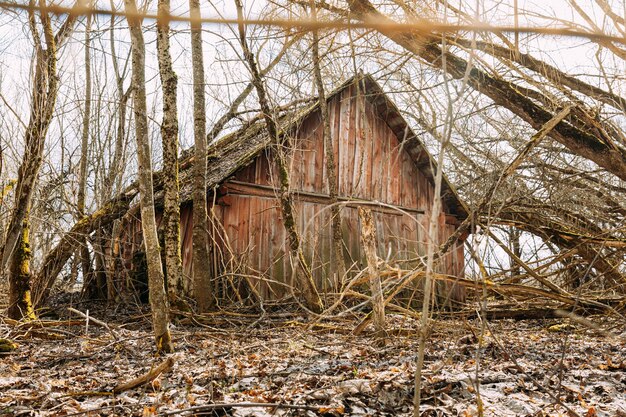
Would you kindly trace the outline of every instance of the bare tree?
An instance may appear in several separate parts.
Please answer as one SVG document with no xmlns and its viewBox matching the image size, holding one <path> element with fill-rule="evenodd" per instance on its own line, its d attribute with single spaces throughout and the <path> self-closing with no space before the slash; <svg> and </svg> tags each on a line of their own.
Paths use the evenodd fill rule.
<svg viewBox="0 0 626 417">
<path fill-rule="evenodd" d="M 92 86 L 91 71 L 91 61 L 90 38 L 91 22 L 92 18 L 89 14 L 86 19 L 85 30 L 85 100 L 82 124 L 80 168 L 77 201 L 77 213 L 79 220 L 85 216 L 85 203 L 88 172 L 89 136 L 91 109 L 91 90 Z M 80 255 L 83 279 L 83 294 L 88 298 L 93 298 L 99 295 L 99 290 L 92 267 L 89 249 L 86 237 L 83 237 L 80 249 Z"/>
<path fill-rule="evenodd" d="M 206 198 L 207 152 L 206 121 L 204 62 L 202 50 L 202 25 L 193 19 L 191 25 L 191 36 L 193 75 L 193 107 L 195 155 L 193 182 L 193 258 L 194 292 L 198 307 L 198 311 L 205 312 L 211 309 L 214 305 L 214 300 L 210 269 L 208 215 Z M 190 15 L 192 19 L 200 17 L 199 0 L 190 0 Z"/>
<path fill-rule="evenodd" d="M 318 31 L 312 30 L 312 39 L 311 50 L 313 65 L 313 69 L 320 106 L 320 111 L 323 128 L 323 136 L 325 155 L 325 160 L 331 208 L 332 222 L 332 231 L 336 272 L 337 278 L 336 283 L 339 288 L 343 286 L 343 278 L 346 271 L 346 268 L 343 256 L 343 246 L 341 212 L 341 207 L 337 205 L 338 187 L 338 179 L 336 171 L 336 165 L 334 157 L 334 144 L 332 140 L 331 133 L 330 118 L 328 112 L 328 108 L 321 70 L 319 47 L 319 36 Z M 311 1 L 311 12 L 313 20 L 317 19 L 317 12 L 315 2 Z"/>
<path fill-rule="evenodd" d="M 35 43 L 35 55 L 33 85 L 30 117 L 25 133 L 25 151 L 18 175 L 15 191 L 15 203 L 9 224 L 3 242 L 0 260 L 0 271 L 4 271 L 10 259 L 11 263 L 9 275 L 9 316 L 15 318 L 34 318 L 30 290 L 30 262 L 32 256 L 29 241 L 29 213 L 35 184 L 42 162 L 42 156 L 46 135 L 52 119 L 58 92 L 57 59 L 58 48 L 66 41 L 72 31 L 77 17 L 69 16 L 55 35 L 47 10 L 40 11 L 39 18 L 43 32 L 43 42 L 36 21 L 34 9 L 30 9 L 28 18 L 30 31 Z M 45 0 L 39 0 L 39 6 L 45 9 L 46 4 Z"/>
<path fill-rule="evenodd" d="M 166 19 L 170 12 L 170 0 L 160 0 L 158 7 L 159 13 L 162 18 L 157 27 L 157 42 L 159 69 L 163 94 L 163 119 L 161 129 L 163 155 L 164 191 L 164 207 L 163 216 L 165 248 L 165 260 L 169 303 L 175 303 L 178 297 L 185 295 L 182 279 L 182 263 L 180 245 L 180 211 L 178 175 L 178 126 L 177 103 L 177 77 L 173 69 L 170 51 L 170 35 L 169 24 Z"/>
<path fill-rule="evenodd" d="M 131 38 L 133 99 L 135 120 L 135 131 L 137 146 L 137 154 L 139 163 L 138 172 L 142 228 L 147 261 L 150 303 L 152 312 L 152 319 L 157 351 L 162 352 L 173 352 L 173 347 L 169 327 L 169 308 L 164 285 L 164 277 L 159 246 L 155 213 L 153 190 L 153 176 L 148 128 L 145 83 L 145 47 L 141 24 L 141 19 L 137 17 L 137 7 L 134 0 L 125 0 L 125 9 L 129 13 L 128 20 Z"/>
</svg>

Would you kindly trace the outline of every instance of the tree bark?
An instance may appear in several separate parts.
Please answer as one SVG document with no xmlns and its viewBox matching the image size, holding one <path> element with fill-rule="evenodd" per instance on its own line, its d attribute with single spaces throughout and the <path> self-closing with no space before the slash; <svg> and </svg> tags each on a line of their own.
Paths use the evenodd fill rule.
<svg viewBox="0 0 626 417">
<path fill-rule="evenodd" d="M 163 118 L 161 130 L 163 154 L 164 210 L 163 215 L 165 250 L 165 267 L 169 302 L 174 304 L 179 297 L 186 296 L 182 273 L 182 263 L 180 243 L 180 212 L 178 170 L 178 131 L 177 108 L 177 77 L 172 65 L 169 36 L 170 36 L 169 23 L 165 19 L 157 24 L 157 44 L 159 68 L 163 95 Z M 170 12 L 170 0 L 159 0 L 158 9 L 159 16 L 166 18 Z"/>
<path fill-rule="evenodd" d="M 111 16 L 109 43 L 111 59 L 116 82 L 116 87 L 118 99 L 116 113 L 117 124 L 115 132 L 115 140 L 113 156 L 103 181 L 104 195 L 104 200 L 115 200 L 115 194 L 120 192 L 123 178 L 125 156 L 123 151 L 127 146 L 128 139 L 126 133 L 127 104 L 132 92 L 132 84 L 124 91 L 124 77 L 120 70 L 115 45 L 115 17 Z M 114 266 L 120 261 L 112 247 L 110 251 L 105 251 L 104 258 L 106 273 L 106 298 L 109 303 L 114 302 L 118 299 L 120 286 L 116 284 L 122 280 L 116 275 Z M 118 237 L 116 233 L 120 227 L 119 222 L 114 222 L 113 226 L 104 228 L 105 238 L 114 243 Z M 114 11 L 116 6 L 111 2 L 111 7 Z"/>
<path fill-rule="evenodd" d="M 32 97 L 29 122 L 25 132 L 25 149 L 23 159 L 19 168 L 15 191 L 15 203 L 0 254 L 0 274 L 2 274 L 11 259 L 12 264 L 9 273 L 9 292 L 22 301 L 30 303 L 30 273 L 29 222 L 29 208 L 36 181 L 42 162 L 43 150 L 47 131 L 51 122 L 58 92 L 57 63 L 57 48 L 68 38 L 76 20 L 76 16 L 68 16 L 55 36 L 48 12 L 40 11 L 40 20 L 43 31 L 43 44 L 36 22 L 35 13 L 32 8 L 29 12 L 29 25 L 35 44 L 35 59 Z M 26 307 L 11 312 L 19 312 L 29 318 L 32 307 Z M 44 10 L 47 6 L 45 0 L 39 0 L 39 6 Z"/>
<path fill-rule="evenodd" d="M 371 301 L 373 312 L 373 321 L 376 332 L 381 335 L 385 329 L 385 316 L 383 295 L 378 265 L 376 229 L 371 209 L 359 207 L 358 211 L 361 222 L 361 241 L 366 255 L 371 295 Z"/>
<path fill-rule="evenodd" d="M 91 17 L 89 14 L 86 19 L 85 36 L 85 101 L 82 125 L 81 147 L 80 172 L 77 200 L 77 211 L 78 219 L 82 219 L 85 215 L 86 186 L 88 174 L 89 122 L 91 110 L 91 70 L 90 37 Z M 83 296 L 88 299 L 92 299 L 97 298 L 100 294 L 91 263 L 90 254 L 86 235 L 81 238 L 80 256 L 83 281 Z"/>
<path fill-rule="evenodd" d="M 9 301 L 7 313 L 8 317 L 17 320 L 23 319 L 30 320 L 36 319 L 31 298 L 31 283 L 30 262 L 32 257 L 29 239 L 29 231 L 28 216 L 26 216 L 18 242 L 11 259 L 10 269 L 9 294 Z"/>
<path fill-rule="evenodd" d="M 313 66 L 315 81 L 319 99 L 320 111 L 323 128 L 324 154 L 331 207 L 332 225 L 332 235 L 335 260 L 336 275 L 335 286 L 337 291 L 340 291 L 343 286 L 343 280 L 345 276 L 346 268 L 343 253 L 342 222 L 341 221 L 341 207 L 337 205 L 338 185 L 338 178 L 336 172 L 336 166 L 334 158 L 334 145 L 332 140 L 330 122 L 326 97 L 320 66 L 319 45 L 319 38 L 318 33 L 315 29 L 312 33 L 313 38 L 311 47 Z M 312 0 L 311 4 L 312 18 L 315 20 L 317 16 L 315 3 Z"/>
<path fill-rule="evenodd" d="M 300 237 L 297 229 L 295 215 L 293 211 L 290 189 L 289 167 L 287 163 L 284 146 L 279 136 L 276 123 L 272 117 L 271 109 L 267 99 L 267 95 L 254 57 L 247 43 L 244 26 L 240 22 L 238 26 L 240 41 L 243 51 L 244 57 L 252 76 L 252 82 L 257 93 L 258 99 L 266 124 L 266 128 L 270 137 L 276 146 L 276 160 L 278 167 L 280 186 L 280 204 L 284 225 L 288 239 L 288 244 L 292 263 L 295 263 L 294 269 L 298 278 L 298 284 L 302 290 L 307 307 L 313 312 L 322 312 L 323 304 L 315 285 L 310 268 L 304 256 L 300 243 Z M 235 0 L 238 18 L 243 20 L 243 7 L 240 0 Z"/>
<path fill-rule="evenodd" d="M 194 293 L 199 313 L 206 312 L 213 308 L 215 303 L 211 279 L 211 266 L 209 248 L 209 237 L 206 184 L 207 168 L 207 149 L 204 77 L 204 68 L 202 46 L 201 24 L 193 19 L 200 18 L 199 0 L 190 0 L 191 32 L 192 62 L 193 67 L 194 129 L 195 156 L 193 182 L 193 259 Z"/>
<path fill-rule="evenodd" d="M 169 328 L 169 308 L 164 285 L 164 278 L 159 247 L 155 214 L 153 190 L 153 177 L 146 105 L 145 76 L 145 47 L 140 18 L 127 16 L 131 38 L 133 99 L 138 162 L 138 172 L 142 229 L 146 255 L 148 274 L 149 296 L 152 313 L 153 328 L 157 351 L 162 352 L 172 352 L 173 348 Z M 131 16 L 136 16 L 137 10 L 135 0 L 125 0 L 125 9 Z"/>
</svg>

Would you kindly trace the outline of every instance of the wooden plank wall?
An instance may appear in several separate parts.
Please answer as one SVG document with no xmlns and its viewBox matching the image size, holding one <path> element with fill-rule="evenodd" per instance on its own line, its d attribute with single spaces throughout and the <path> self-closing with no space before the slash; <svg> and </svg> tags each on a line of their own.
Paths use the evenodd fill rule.
<svg viewBox="0 0 626 417">
<path fill-rule="evenodd" d="M 372 106 L 364 98 L 357 102 L 355 87 L 350 87 L 330 102 L 329 107 L 334 156 L 338 166 L 336 180 L 340 197 L 358 200 L 377 201 L 406 210 L 410 215 L 391 209 L 372 206 L 378 230 L 379 256 L 398 264 L 426 253 L 425 245 L 434 188 L 416 166 L 397 138 L 382 119 L 377 117 Z M 278 188 L 278 177 L 271 150 L 256 159 L 254 163 L 238 171 L 231 180 L 225 183 L 222 190 L 227 196 L 220 199 L 222 214 L 220 221 L 230 246 L 231 258 L 241 262 L 235 268 L 248 274 L 262 277 L 265 281 L 253 279 L 255 287 L 264 298 L 275 298 L 285 294 L 286 288 L 278 284 L 270 284 L 267 280 L 290 283 L 290 259 L 285 254 L 285 234 L 274 190 Z M 319 114 L 315 113 L 303 121 L 292 139 L 292 147 L 289 151 L 291 186 L 295 193 L 295 209 L 302 238 L 305 255 L 311 264 L 316 283 L 321 290 L 330 290 L 339 279 L 334 272 L 330 211 L 323 196 L 328 194 L 327 170 L 324 161 L 324 145 Z M 343 237 L 346 249 L 344 256 L 347 265 L 359 270 L 364 266 L 360 246 L 360 231 L 357 209 L 355 204 L 342 208 Z M 460 276 L 463 271 L 463 248 L 450 253 L 444 259 L 439 271 Z M 440 235 L 433 243 L 437 244 L 451 234 L 455 226 L 446 222 L 446 215 L 440 215 Z M 232 263 L 232 260 L 222 260 L 223 265 Z"/>
<path fill-rule="evenodd" d="M 433 194 L 433 187 L 415 164 L 393 132 L 363 97 L 357 100 L 355 87 L 351 85 L 329 103 L 333 151 L 337 167 L 336 181 L 341 200 L 362 200 L 381 202 L 399 209 L 372 206 L 378 233 L 379 256 L 398 266 L 425 253 Z M 212 209 L 215 273 L 237 290 L 244 290 L 243 280 L 265 299 L 278 299 L 289 291 L 285 284 L 291 284 L 291 264 L 286 249 L 286 237 L 277 200 L 278 175 L 273 156 L 275 150 L 267 149 L 251 164 L 241 169 L 217 191 L 216 205 L 212 194 L 207 198 Z M 317 286 L 322 291 L 332 291 L 340 278 L 335 275 L 330 212 L 328 208 L 328 176 L 324 160 L 324 144 L 319 113 L 314 113 L 304 120 L 292 137 L 292 147 L 288 151 L 292 189 L 295 193 L 294 204 L 305 255 L 310 263 Z M 360 245 L 360 229 L 356 203 L 343 207 L 341 212 L 346 265 L 358 270 L 365 267 Z M 193 272 L 192 257 L 192 205 L 181 207 L 181 238 L 184 274 L 190 286 Z M 463 246 L 445 256 L 438 271 L 461 277 L 464 267 Z M 140 223 L 136 220 L 126 232 L 129 241 L 123 255 L 129 261 L 141 243 Z M 432 242 L 437 245 L 453 232 L 455 227 L 442 212 L 439 218 L 440 233 Z M 132 269 L 132 264 L 127 261 L 125 266 Z"/>
</svg>

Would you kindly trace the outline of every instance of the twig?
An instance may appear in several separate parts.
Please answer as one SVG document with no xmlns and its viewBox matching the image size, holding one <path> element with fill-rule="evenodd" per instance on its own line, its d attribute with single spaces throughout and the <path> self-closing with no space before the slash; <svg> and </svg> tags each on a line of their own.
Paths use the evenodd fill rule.
<svg viewBox="0 0 626 417">
<path fill-rule="evenodd" d="M 67 310 L 73 313 L 77 314 L 82 317 L 89 321 L 93 322 L 93 324 L 97 325 L 106 329 L 114 338 L 117 341 L 119 338 L 117 334 L 114 330 L 110 328 L 108 324 L 95 318 L 91 316 L 88 316 L 80 311 L 75 309 L 71 307 L 68 307 Z"/>
<path fill-rule="evenodd" d="M 172 369 L 175 362 L 173 357 L 169 357 L 163 362 L 159 365 L 143 375 L 128 382 L 117 385 L 112 391 L 115 394 L 128 390 L 133 389 L 137 387 L 152 381 L 153 380 L 163 373 L 167 372 Z"/>
</svg>

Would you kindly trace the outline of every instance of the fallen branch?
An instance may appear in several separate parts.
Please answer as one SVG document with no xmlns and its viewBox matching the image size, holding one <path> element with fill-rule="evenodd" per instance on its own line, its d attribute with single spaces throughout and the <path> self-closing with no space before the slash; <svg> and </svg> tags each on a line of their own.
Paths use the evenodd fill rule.
<svg viewBox="0 0 626 417">
<path fill-rule="evenodd" d="M 324 406 L 319 406 L 299 405 L 279 403 L 222 403 L 220 404 L 210 404 L 179 410 L 164 413 L 165 416 L 187 413 L 193 413 L 218 409 L 229 408 L 253 408 L 257 407 L 290 409 L 320 412 L 326 412 L 339 411 L 344 408 L 341 406 L 332 406 L 328 405 Z"/>
<path fill-rule="evenodd" d="M 88 316 L 80 311 L 70 307 L 66 309 L 71 312 L 79 315 L 84 318 L 88 321 L 92 322 L 96 325 L 105 328 L 114 338 L 117 341 L 119 338 L 116 332 L 108 326 L 108 324 L 104 322 L 94 318 L 95 317 Z"/>
<path fill-rule="evenodd" d="M 26 328 L 31 328 L 35 327 L 40 328 L 54 327 L 73 326 L 79 326 L 85 324 L 85 320 L 41 320 L 21 321 L 8 318 L 3 318 L 4 323 L 11 326 L 21 328 L 28 327 Z"/>
<path fill-rule="evenodd" d="M 153 368 L 148 372 L 143 375 L 128 382 L 120 384 L 113 388 L 112 392 L 115 394 L 118 394 L 124 391 L 130 390 L 150 382 L 155 379 L 163 373 L 170 371 L 173 367 L 175 362 L 172 356 L 167 358 L 167 359 L 155 368 Z"/>
<path fill-rule="evenodd" d="M 131 202 L 138 192 L 137 185 L 133 183 L 104 207 L 90 215 L 85 217 L 76 223 L 68 232 L 64 233 L 60 241 L 45 257 L 40 270 L 33 282 L 33 303 L 35 307 L 41 306 L 45 302 L 57 276 L 74 252 L 74 248 L 83 241 L 84 237 L 99 228 L 109 224 L 120 217 L 127 212 Z"/>
<path fill-rule="evenodd" d="M 483 318 L 491 321 L 508 319 L 513 320 L 537 320 L 561 318 L 563 310 L 555 308 L 534 307 L 520 308 L 501 308 L 487 309 L 480 313 L 475 310 L 470 311 L 464 310 L 453 312 L 441 312 L 439 317 L 447 318 L 458 317 L 462 317 L 469 320 L 479 317 L 479 315 Z M 580 313 L 585 313 L 581 308 Z"/>
<path fill-rule="evenodd" d="M 602 311 L 611 312 L 618 316 L 623 317 L 613 306 L 595 300 L 567 294 L 561 294 L 551 291 L 529 286 L 518 284 L 499 284 L 489 280 L 481 281 L 476 281 L 449 275 L 436 273 L 433 278 L 439 281 L 445 281 L 462 285 L 469 288 L 484 289 L 505 295 L 522 295 L 526 297 L 531 296 L 540 297 L 557 301 L 566 305 L 580 307 L 590 309 L 596 311 Z M 402 276 L 406 276 L 399 285 L 405 286 L 414 279 L 425 277 L 425 271 L 419 270 L 414 272 L 401 270 L 394 268 L 390 268 L 386 271 L 381 272 L 381 275 Z M 391 297 L 387 297 L 385 303 L 391 302 Z M 612 302 L 619 302 L 623 299 L 617 299 Z"/>
</svg>

